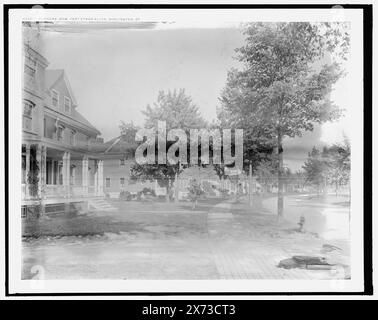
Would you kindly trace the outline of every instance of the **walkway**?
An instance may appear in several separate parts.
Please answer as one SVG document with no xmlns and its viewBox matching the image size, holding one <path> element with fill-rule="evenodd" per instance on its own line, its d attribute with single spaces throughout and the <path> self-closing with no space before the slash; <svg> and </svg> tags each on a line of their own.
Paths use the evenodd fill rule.
<svg viewBox="0 0 378 320">
<path fill-rule="evenodd" d="M 251 239 L 240 238 L 237 234 L 241 229 L 236 222 L 231 211 L 232 202 L 225 202 L 214 206 L 209 212 L 207 221 L 210 247 L 217 270 L 221 279 L 327 279 L 332 279 L 344 276 L 339 271 L 335 271 L 296 269 L 288 269 L 278 268 L 277 266 L 280 261 L 291 257 L 294 255 L 315 255 L 312 246 L 304 252 L 302 247 L 298 248 L 292 247 L 288 250 L 274 243 L 270 243 L 265 240 Z"/>
</svg>

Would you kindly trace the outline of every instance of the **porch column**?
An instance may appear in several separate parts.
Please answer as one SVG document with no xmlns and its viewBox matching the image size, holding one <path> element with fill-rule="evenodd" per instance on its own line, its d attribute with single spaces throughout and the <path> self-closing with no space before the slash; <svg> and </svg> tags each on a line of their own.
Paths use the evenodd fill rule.
<svg viewBox="0 0 378 320">
<path fill-rule="evenodd" d="M 45 214 L 45 208 L 44 201 L 43 201 L 45 197 L 45 190 L 46 162 L 46 147 L 42 145 L 38 144 L 36 146 L 36 157 L 39 168 L 38 175 L 38 198 L 40 199 L 41 203 L 39 215 L 42 216 Z"/>
<path fill-rule="evenodd" d="M 66 192 L 67 180 L 67 154 L 65 151 L 62 158 L 62 180 L 65 192 Z"/>
<path fill-rule="evenodd" d="M 83 194 L 86 195 L 88 194 L 88 173 L 89 161 L 87 156 L 84 156 L 82 162 L 82 180 Z"/>
<path fill-rule="evenodd" d="M 67 169 L 66 171 L 67 161 L 66 162 L 67 155 L 65 151 L 62 158 L 62 181 L 64 193 L 64 197 L 66 197 L 67 191 L 66 184 L 67 186 L 66 179 L 67 181 L 66 174 Z"/>
<path fill-rule="evenodd" d="M 43 195 L 42 193 L 43 198 L 45 198 L 46 180 L 46 178 L 47 172 L 46 174 L 47 166 L 46 164 L 47 160 L 47 150 L 46 146 L 42 146 L 42 164 L 41 166 L 42 176 Z"/>
<path fill-rule="evenodd" d="M 98 181 L 97 183 L 98 191 L 98 195 L 103 195 L 103 160 L 99 160 L 98 163 L 98 173 L 97 177 Z"/>
<path fill-rule="evenodd" d="M 28 177 L 30 170 L 30 145 L 28 144 L 25 145 L 26 153 L 26 166 L 25 170 L 26 180 L 26 184 L 28 184 Z"/>
<path fill-rule="evenodd" d="M 44 198 L 45 179 L 46 167 L 46 148 L 39 144 L 37 145 L 36 146 L 36 157 L 38 164 L 39 168 L 38 175 L 38 198 Z"/>
<path fill-rule="evenodd" d="M 30 145 L 28 144 L 25 145 L 26 154 L 25 161 L 26 161 L 25 166 L 25 197 L 27 200 L 30 196 L 29 189 L 29 183 L 28 178 L 30 170 Z"/>
<path fill-rule="evenodd" d="M 62 171 L 63 177 L 63 184 L 65 192 L 65 196 L 68 197 L 69 197 L 70 178 L 70 154 L 69 152 L 65 152 L 63 156 L 63 173 Z"/>
<path fill-rule="evenodd" d="M 98 160 L 94 160 L 94 194 L 96 195 L 98 192 Z"/>
<path fill-rule="evenodd" d="M 67 173 L 66 175 L 67 179 L 67 185 L 68 197 L 70 197 L 70 188 L 71 172 L 71 161 L 70 163 L 71 157 L 71 155 L 68 151 L 67 153 L 67 157 L 66 159 L 67 163 L 66 167 Z"/>
<path fill-rule="evenodd" d="M 35 148 L 36 148 L 35 153 L 37 163 L 39 168 L 37 177 L 38 179 L 38 187 L 37 198 L 41 198 L 42 185 L 42 181 L 41 177 L 42 173 L 41 166 L 41 145 L 37 144 L 36 143 Z"/>
<path fill-rule="evenodd" d="M 54 160 L 51 159 L 50 162 L 50 168 L 49 179 L 48 183 L 52 185 L 53 183 L 54 185 Z"/>
</svg>

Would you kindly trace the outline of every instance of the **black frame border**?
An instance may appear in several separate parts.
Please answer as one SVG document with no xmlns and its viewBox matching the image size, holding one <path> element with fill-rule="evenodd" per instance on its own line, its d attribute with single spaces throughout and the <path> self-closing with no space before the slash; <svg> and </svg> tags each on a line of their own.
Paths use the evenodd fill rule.
<svg viewBox="0 0 378 320">
<path fill-rule="evenodd" d="M 31 9 L 35 4 L 3 4 L 4 66 L 4 144 L 5 220 L 5 297 L 12 297 L 51 297 L 70 296 L 163 296 L 246 296 L 307 296 L 311 295 L 318 296 L 328 295 L 333 296 L 338 295 L 342 296 L 353 295 L 373 295 L 372 234 L 372 106 L 372 74 L 373 8 L 372 4 L 350 4 L 340 5 L 345 9 L 363 9 L 363 79 L 364 83 L 363 94 L 364 107 L 363 128 L 364 152 L 363 156 L 364 206 L 363 218 L 364 222 L 364 290 L 360 292 L 127 292 L 123 293 L 119 292 L 70 292 L 64 293 L 60 292 L 50 293 L 9 293 L 9 286 L 9 170 L 9 65 L 9 52 L 8 48 L 9 34 L 9 9 Z M 48 9 L 330 9 L 336 5 L 327 4 L 310 4 L 306 5 L 286 4 L 255 4 L 208 4 L 204 5 L 178 4 L 60 4 L 43 4 L 42 7 Z"/>
</svg>

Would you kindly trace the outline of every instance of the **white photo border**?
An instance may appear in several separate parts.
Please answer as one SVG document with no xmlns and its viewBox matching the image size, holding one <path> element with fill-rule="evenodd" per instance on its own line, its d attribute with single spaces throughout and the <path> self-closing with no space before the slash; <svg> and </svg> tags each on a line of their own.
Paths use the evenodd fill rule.
<svg viewBox="0 0 378 320">
<path fill-rule="evenodd" d="M 237 295 L 250 294 L 297 294 L 362 293 L 366 288 L 366 275 L 365 270 L 371 266 L 364 266 L 364 222 L 362 212 L 366 215 L 372 213 L 364 211 L 364 174 L 368 169 L 363 167 L 365 150 L 363 145 L 364 133 L 363 115 L 367 108 L 372 108 L 363 99 L 364 95 L 363 72 L 364 68 L 363 41 L 363 9 L 315 9 L 307 8 L 278 10 L 267 5 L 265 10 L 260 8 L 240 9 L 236 4 L 234 9 L 204 9 L 200 7 L 191 9 L 170 8 L 165 10 L 144 8 L 140 9 L 114 9 L 106 6 L 102 9 L 78 9 L 73 5 L 66 5 L 76 9 L 9 9 L 9 49 L 8 53 L 9 87 L 8 96 L 9 104 L 5 106 L 8 112 L 8 174 L 8 212 L 6 212 L 9 245 L 7 266 L 9 275 L 7 282 L 8 286 L 6 295 L 77 295 L 81 294 L 98 295 L 111 294 L 138 295 L 175 295 L 184 294 L 195 295 L 228 293 Z M 355 94 L 352 102 L 356 107 L 355 122 L 356 126 L 351 137 L 352 152 L 351 187 L 351 255 L 352 267 L 350 280 L 63 280 L 21 280 L 21 215 L 19 214 L 21 206 L 21 172 L 20 159 L 22 135 L 21 123 L 22 62 L 22 43 L 21 22 L 27 19 L 36 21 L 60 18 L 59 17 L 93 18 L 126 17 L 157 21 L 169 18 L 176 20 L 181 19 L 211 19 L 216 22 L 225 19 L 241 21 L 296 21 L 325 21 L 341 19 L 351 21 L 351 60 Z"/>
</svg>

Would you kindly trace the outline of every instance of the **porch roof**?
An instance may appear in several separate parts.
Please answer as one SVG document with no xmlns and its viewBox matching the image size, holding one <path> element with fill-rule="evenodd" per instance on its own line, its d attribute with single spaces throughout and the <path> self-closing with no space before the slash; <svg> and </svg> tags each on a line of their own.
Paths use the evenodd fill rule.
<svg viewBox="0 0 378 320">
<path fill-rule="evenodd" d="M 119 136 L 114 138 L 104 143 L 92 144 L 90 148 L 91 151 L 106 154 L 134 154 L 135 149 L 137 148 L 139 144 L 135 141 L 132 140 L 130 136 L 122 135 Z"/>
</svg>

